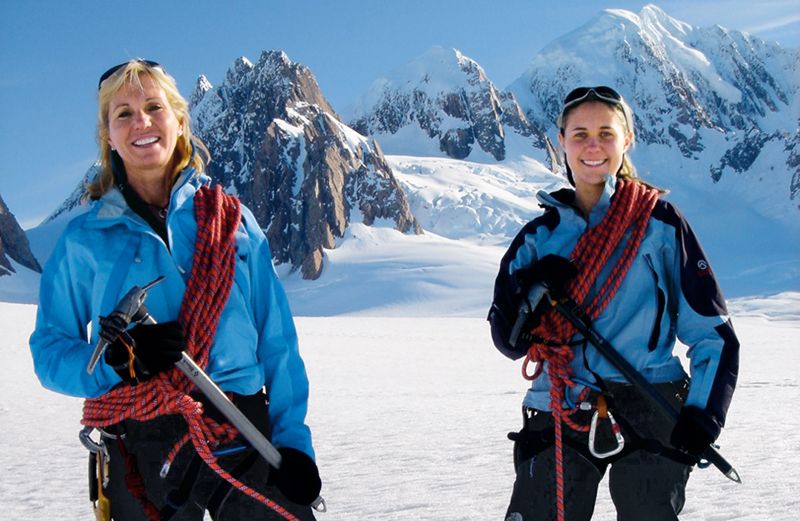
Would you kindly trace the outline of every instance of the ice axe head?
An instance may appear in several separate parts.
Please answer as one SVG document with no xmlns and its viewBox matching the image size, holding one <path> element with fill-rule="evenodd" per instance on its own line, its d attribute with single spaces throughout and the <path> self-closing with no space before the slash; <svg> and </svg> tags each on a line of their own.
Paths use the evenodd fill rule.
<svg viewBox="0 0 800 521">
<path fill-rule="evenodd" d="M 98 342 L 87 366 L 87 373 L 92 374 L 106 347 L 124 333 L 131 324 L 152 320 L 144 303 L 149 289 L 163 280 L 165 276 L 160 276 L 143 287 L 135 286 L 128 291 L 109 315 L 99 318 L 100 329 Z"/>
</svg>

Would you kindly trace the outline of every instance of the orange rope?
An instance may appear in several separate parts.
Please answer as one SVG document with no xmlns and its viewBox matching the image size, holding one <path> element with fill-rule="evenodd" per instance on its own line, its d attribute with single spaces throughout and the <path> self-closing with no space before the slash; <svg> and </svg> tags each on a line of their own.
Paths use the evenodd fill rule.
<svg viewBox="0 0 800 521">
<path fill-rule="evenodd" d="M 569 257 L 578 270 L 578 274 L 567 287 L 567 291 L 575 301 L 580 303 L 585 301 L 598 276 L 618 246 L 625 240 L 625 245 L 617 263 L 586 309 L 587 315 L 592 319 L 597 318 L 610 302 L 628 271 L 644 236 L 650 216 L 658 198 L 659 192 L 638 182 L 619 179 L 608 213 L 599 224 L 583 234 Z M 590 426 L 578 425 L 570 417 L 576 410 L 565 410 L 563 406 L 567 387 L 575 387 L 576 383 L 572 381 L 573 372 L 570 365 L 575 355 L 568 342 L 577 332 L 576 328 L 554 309 L 550 309 L 542 317 L 538 326 L 531 332 L 535 340 L 529 349 L 522 367 L 523 378 L 535 380 L 543 372 L 543 363 L 547 362 L 547 372 L 550 379 L 550 404 L 555 427 L 556 495 L 558 521 L 564 521 L 564 500 L 562 423 L 566 423 L 572 430 L 587 432 Z M 533 374 L 529 374 L 528 366 L 531 362 L 537 364 Z M 580 399 L 584 399 L 589 389 L 584 389 Z"/>
</svg>

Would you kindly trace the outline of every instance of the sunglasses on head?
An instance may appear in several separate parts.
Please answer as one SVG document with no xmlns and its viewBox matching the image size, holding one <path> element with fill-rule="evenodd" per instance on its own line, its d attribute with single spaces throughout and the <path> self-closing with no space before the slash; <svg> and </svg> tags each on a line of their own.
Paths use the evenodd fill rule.
<svg viewBox="0 0 800 521">
<path fill-rule="evenodd" d="M 570 92 L 565 98 L 563 104 L 562 112 L 569 108 L 585 101 L 598 100 L 615 105 L 620 105 L 622 102 L 622 96 L 616 91 L 610 87 L 604 86 L 598 86 L 594 87 L 579 87 Z"/>
<path fill-rule="evenodd" d="M 158 63 L 154 61 L 147 60 L 141 59 L 135 59 L 137 60 L 132 60 L 116 65 L 112 67 L 102 74 L 99 80 L 98 85 L 98 90 L 100 90 L 102 83 L 111 76 L 118 71 L 126 66 L 133 61 L 137 62 L 142 63 L 151 68 L 161 68 L 163 71 L 163 67 Z"/>
</svg>

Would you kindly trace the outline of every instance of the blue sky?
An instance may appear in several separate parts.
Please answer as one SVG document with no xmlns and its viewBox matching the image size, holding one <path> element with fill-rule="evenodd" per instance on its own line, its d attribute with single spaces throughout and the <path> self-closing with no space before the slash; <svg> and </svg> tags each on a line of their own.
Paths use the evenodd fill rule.
<svg viewBox="0 0 800 521">
<path fill-rule="evenodd" d="M 3 0 L 0 4 L 0 136 L 0 195 L 25 228 L 35 225 L 66 197 L 95 158 L 96 79 L 108 67 L 137 56 L 159 61 L 175 78 L 187 98 L 201 73 L 217 85 L 233 61 L 241 55 L 256 61 L 262 50 L 279 49 L 310 68 L 335 109 L 342 111 L 378 77 L 408 62 L 434 45 L 455 47 L 480 63 L 497 86 L 503 89 L 524 71 L 532 58 L 544 45 L 583 24 L 604 8 L 622 8 L 637 12 L 649 2 L 631 1 L 608 2 L 580 0 L 570 2 L 459 0 L 224 1 L 220 0 L 61 1 Z M 664 0 L 655 3 L 671 16 L 695 26 L 719 25 L 744 31 L 789 47 L 800 48 L 800 3 L 795 0 L 712 0 Z"/>
</svg>

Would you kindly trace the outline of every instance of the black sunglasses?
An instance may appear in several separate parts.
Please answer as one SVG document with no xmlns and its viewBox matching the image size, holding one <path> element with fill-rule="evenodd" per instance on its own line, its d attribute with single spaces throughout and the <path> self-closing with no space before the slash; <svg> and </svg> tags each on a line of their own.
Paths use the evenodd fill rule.
<svg viewBox="0 0 800 521">
<path fill-rule="evenodd" d="M 622 105 L 622 96 L 616 91 L 610 87 L 604 86 L 597 86 L 595 87 L 579 87 L 571 91 L 565 98 L 563 104 L 562 113 L 572 107 L 585 101 L 598 100 L 617 106 Z"/>
<path fill-rule="evenodd" d="M 151 68 L 161 68 L 163 71 L 163 67 L 158 63 L 154 61 L 141 59 L 135 59 L 116 65 L 112 67 L 102 74 L 99 80 L 98 85 L 98 90 L 100 90 L 102 83 L 111 76 L 118 71 L 126 66 L 133 61 L 142 63 Z"/>
</svg>

